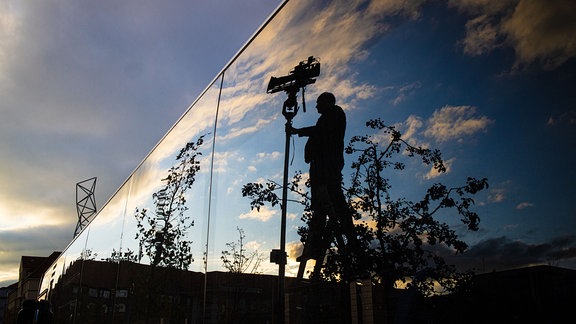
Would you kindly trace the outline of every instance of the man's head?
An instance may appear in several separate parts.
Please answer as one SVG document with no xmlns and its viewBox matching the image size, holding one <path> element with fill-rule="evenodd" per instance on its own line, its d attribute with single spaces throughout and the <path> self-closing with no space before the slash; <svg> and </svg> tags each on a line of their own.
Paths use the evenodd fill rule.
<svg viewBox="0 0 576 324">
<path fill-rule="evenodd" d="M 327 92 L 323 92 L 317 99 L 316 104 L 316 109 L 317 107 L 319 113 L 321 114 L 331 107 L 335 106 L 335 96 L 331 93 Z"/>
</svg>

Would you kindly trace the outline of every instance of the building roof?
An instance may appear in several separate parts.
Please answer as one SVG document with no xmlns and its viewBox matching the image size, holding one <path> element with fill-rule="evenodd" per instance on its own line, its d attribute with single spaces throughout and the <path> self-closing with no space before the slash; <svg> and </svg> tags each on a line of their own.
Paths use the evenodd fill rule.
<svg viewBox="0 0 576 324">
<path fill-rule="evenodd" d="M 47 257 L 33 256 L 21 256 L 20 272 L 21 270 L 19 281 L 27 279 L 36 278 L 41 278 L 46 271 L 50 266 L 57 258 L 62 252 L 53 251 L 51 255 Z"/>
</svg>

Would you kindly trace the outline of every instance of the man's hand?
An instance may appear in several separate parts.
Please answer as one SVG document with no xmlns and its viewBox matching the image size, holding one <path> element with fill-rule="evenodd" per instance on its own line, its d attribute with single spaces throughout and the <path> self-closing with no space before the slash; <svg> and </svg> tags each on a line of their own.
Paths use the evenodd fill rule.
<svg viewBox="0 0 576 324">
<path fill-rule="evenodd" d="M 290 125 L 288 125 L 286 130 L 290 135 L 294 135 L 295 134 L 300 136 L 299 131 L 299 129 L 295 128 Z"/>
</svg>

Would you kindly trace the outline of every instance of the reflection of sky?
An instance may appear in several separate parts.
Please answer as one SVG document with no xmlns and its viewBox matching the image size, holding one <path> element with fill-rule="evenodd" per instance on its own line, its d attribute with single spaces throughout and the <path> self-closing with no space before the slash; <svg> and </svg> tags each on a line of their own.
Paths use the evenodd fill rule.
<svg viewBox="0 0 576 324">
<path fill-rule="evenodd" d="M 238 199 L 241 186 L 248 182 L 263 179 L 281 183 L 282 165 L 284 147 L 283 118 L 280 114 L 284 94 L 266 95 L 262 93 L 270 75 L 285 75 L 298 61 L 294 60 L 295 53 L 301 53 L 297 60 L 304 60 L 311 53 L 328 63 L 322 65 L 322 82 L 322 87 L 338 93 L 342 105 L 349 111 L 356 100 L 371 96 L 374 88 L 367 84 L 358 84 L 351 74 L 347 75 L 349 62 L 353 61 L 365 41 L 373 37 L 377 29 L 373 23 L 376 16 L 355 12 L 338 26 L 330 26 L 330 22 L 350 10 L 348 3 L 329 6 L 320 12 L 309 11 L 315 19 L 290 22 L 291 17 L 298 17 L 309 9 L 298 3 L 290 3 L 269 28 L 263 31 L 226 74 L 219 120 L 217 151 L 223 151 L 228 158 L 226 165 L 234 163 L 235 169 L 221 169 L 226 172 L 224 183 L 231 183 L 235 186 L 222 191 L 227 203 L 219 206 L 246 206 L 245 200 Z M 278 226 L 279 210 L 264 208 L 259 214 L 246 208 L 233 225 L 223 219 L 220 225 L 215 225 L 218 234 L 224 233 L 223 237 L 229 238 L 237 225 L 246 229 L 246 234 L 257 233 L 259 244 L 266 251 L 278 246 L 279 231 Z M 290 203 L 292 207 L 288 235 L 289 247 L 298 246 L 298 237 L 295 230 L 300 224 L 301 209 Z M 314 98 L 320 91 L 317 86 L 311 86 L 308 101 L 307 123 L 312 123 L 315 118 Z M 307 167 L 302 164 L 302 152 L 292 152 L 298 159 L 291 168 L 306 171 Z M 231 207 L 226 219 L 238 218 L 237 207 Z M 288 271 L 294 270 L 295 264 L 289 264 Z M 271 157 L 268 163 L 263 163 L 261 159 Z M 261 227 L 267 230 L 249 230 Z M 253 225 L 260 221 L 265 225 Z M 339 51 L 333 51 L 335 44 Z M 269 165 L 277 166 L 270 170 Z M 366 25 L 373 26 L 366 30 Z M 235 193 L 236 197 L 229 195 Z"/>
<path fill-rule="evenodd" d="M 75 184 L 89 177 L 98 176 L 96 191 L 97 207 L 101 208 L 143 158 L 204 88 L 207 84 L 280 2 L 256 0 L 221 4 L 213 1 L 174 1 L 168 4 L 153 1 L 102 2 L 65 4 L 60 0 L 38 2 L 4 1 L 0 3 L 0 116 L 0 247 L 0 287 L 16 279 L 21 255 L 46 256 L 55 250 L 62 250 L 69 242 L 77 221 L 74 197 Z"/>
<path fill-rule="evenodd" d="M 250 170 L 256 170 L 253 180 L 270 179 L 280 182 L 281 161 L 275 161 L 276 169 L 256 168 L 249 157 L 262 153 L 283 152 L 282 117 L 278 115 L 283 95 L 278 94 L 260 99 L 268 75 L 285 75 L 294 64 L 312 54 L 322 59 L 322 72 L 318 83 L 309 87 L 308 113 L 295 118 L 296 126 L 313 123 L 316 117 L 313 101 L 318 92 L 332 90 L 348 114 L 348 136 L 362 134 L 361 123 L 378 115 L 398 127 L 410 143 L 442 149 L 448 170 L 444 176 L 409 163 L 413 170 L 399 175 L 389 174 L 396 186 L 393 194 L 415 198 L 423 194 L 424 187 L 439 181 L 455 185 L 462 184 L 468 176 L 489 177 L 491 190 L 476 197 L 478 211 L 482 219 L 482 230 L 472 235 L 461 232 L 466 241 L 479 246 L 496 242 L 499 247 L 525 259 L 525 252 L 532 258 L 527 264 L 548 262 L 554 253 L 573 250 L 574 233 L 564 227 L 574 211 L 563 207 L 571 194 L 568 185 L 562 187 L 566 192 L 555 190 L 553 196 L 537 189 L 553 179 L 563 184 L 565 177 L 536 164 L 546 160 L 530 158 L 534 152 L 527 144 L 527 140 L 540 148 L 544 144 L 533 135 L 538 132 L 556 132 L 556 140 L 574 144 L 567 136 L 571 119 L 563 119 L 564 125 L 554 124 L 555 116 L 573 116 L 569 102 L 556 99 L 565 111 L 543 114 L 538 110 L 546 93 L 526 93 L 521 87 L 553 89 L 553 85 L 538 84 L 531 74 L 540 73 L 556 83 L 561 95 L 566 98 L 567 80 L 573 85 L 573 74 L 560 63 L 575 54 L 574 49 L 547 40 L 542 42 L 548 51 L 527 46 L 522 37 L 543 40 L 542 31 L 526 29 L 523 13 L 535 9 L 539 4 L 518 3 L 517 12 L 511 16 L 503 5 L 479 4 L 475 7 L 454 3 L 449 6 L 399 2 L 374 2 L 369 5 L 354 2 L 307 5 L 305 11 L 299 2 L 291 2 L 270 29 L 266 29 L 227 73 L 227 80 L 238 75 L 239 83 L 226 84 L 223 93 L 241 93 L 247 98 L 253 84 L 259 84 L 253 95 L 277 110 L 275 116 L 246 99 L 247 105 L 232 103 L 233 113 L 223 112 L 223 119 L 217 149 L 224 151 L 237 166 L 236 170 L 248 170 L 245 174 L 227 175 L 230 183 L 243 183 Z M 301 162 L 303 141 L 295 138 L 295 160 L 292 169 L 308 169 Z M 300 222 L 298 217 L 289 222 L 289 244 L 293 247 L 297 240 L 293 230 Z M 279 215 L 265 209 L 259 221 L 269 223 Z M 462 227 L 449 212 L 440 218 L 455 225 L 459 232 Z M 551 38 L 567 40 L 567 30 L 559 28 Z M 514 48 L 519 56 L 510 58 L 509 52 L 496 50 L 503 47 Z M 240 220 L 256 221 L 255 215 L 244 211 Z M 501 255 L 513 266 L 518 265 L 514 255 Z M 566 156 L 561 170 L 568 170 L 573 156 Z M 534 170 L 547 172 L 551 177 L 536 179 Z M 555 260 L 561 265 L 569 265 L 571 254 L 566 252 L 567 259 Z M 258 133 L 258 139 L 242 139 L 250 132 Z M 489 38 L 488 32 L 503 39 L 500 44 Z M 546 245 L 545 254 L 529 254 Z M 552 16 L 559 12 L 552 6 L 545 11 Z M 459 19 L 439 19 L 460 12 Z M 551 216 L 547 208 L 561 212 Z M 542 213 L 555 219 L 542 220 Z M 224 134 L 228 127 L 235 136 Z M 322 11 L 308 10 L 315 5 Z M 528 132 L 528 127 L 535 127 L 535 133 Z M 517 123 L 520 115 L 525 123 Z"/>
<path fill-rule="evenodd" d="M 308 112 L 300 112 L 294 121 L 296 127 L 313 124 L 317 117 L 314 101 L 320 92 L 333 91 L 348 117 L 347 137 L 365 134 L 364 121 L 377 116 L 396 126 L 410 143 L 441 149 L 449 171 L 441 176 L 413 163 L 402 174 L 389 173 L 396 197 L 421 198 L 426 187 L 436 182 L 460 186 L 468 176 L 489 178 L 490 189 L 476 197 L 476 206 L 481 218 L 481 231 L 472 234 L 462 231 L 458 222 L 448 215 L 441 217 L 455 227 L 471 245 L 470 252 L 461 261 L 477 267 L 479 260 L 492 261 L 497 268 L 554 261 L 559 266 L 574 266 L 575 237 L 574 208 L 568 204 L 575 195 L 572 183 L 576 176 L 572 170 L 574 162 L 574 100 L 569 91 L 574 88 L 575 23 L 561 19 L 576 10 L 570 2 L 523 1 L 491 2 L 423 1 L 360 1 L 290 1 L 284 8 L 225 72 L 222 93 L 218 93 L 219 78 L 151 153 L 136 172 L 138 185 L 131 189 L 127 218 L 131 218 L 130 209 L 151 203 L 151 193 L 159 188 L 161 178 L 174 160 L 175 152 L 187 141 L 205 132 L 212 132 L 217 99 L 220 94 L 214 156 L 207 154 L 202 165 L 202 177 L 209 168 L 213 171 L 209 248 L 209 270 L 220 268 L 220 254 L 226 243 L 238 240 L 236 226 L 244 229 L 247 241 L 265 254 L 278 246 L 280 210 L 267 208 L 259 213 L 250 211 L 248 202 L 239 192 L 246 182 L 271 180 L 281 182 L 284 147 L 284 119 L 280 112 L 284 94 L 267 95 L 264 91 L 270 76 L 284 76 L 295 64 L 313 54 L 320 59 L 323 68 L 317 82 L 306 89 Z M 292 257 L 297 255 L 299 246 L 295 229 L 301 225 L 298 205 L 289 204 L 288 249 Z M 291 145 L 291 171 L 308 169 L 302 161 L 304 140 L 295 137 Z M 205 235 L 208 223 L 197 217 L 193 235 Z M 207 215 L 207 199 L 192 197 L 204 205 L 199 215 Z M 158 124 L 141 118 L 145 129 L 156 128 Z M 196 248 L 201 250 L 204 238 L 195 238 Z M 195 252 L 196 263 L 202 262 L 201 252 Z M 211 152 L 213 141 L 205 142 L 206 149 Z M 58 225 L 60 217 L 54 216 L 50 221 Z M 276 269 L 265 260 L 271 274 Z M 205 186 L 198 195 L 206 197 Z M 535 22 L 548 28 L 534 28 Z M 58 205 L 45 210 L 60 210 Z"/>
</svg>

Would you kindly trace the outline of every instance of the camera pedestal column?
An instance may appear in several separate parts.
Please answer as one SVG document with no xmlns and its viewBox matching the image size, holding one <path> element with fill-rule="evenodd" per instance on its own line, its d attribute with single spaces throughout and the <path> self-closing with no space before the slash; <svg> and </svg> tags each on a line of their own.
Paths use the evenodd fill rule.
<svg viewBox="0 0 576 324">
<path fill-rule="evenodd" d="M 271 77 L 270 81 L 267 87 L 266 93 L 275 93 L 279 91 L 284 91 L 288 94 L 288 98 L 284 103 L 282 113 L 286 119 L 285 131 L 286 135 L 284 169 L 282 204 L 281 236 L 280 249 L 271 251 L 271 262 L 279 264 L 279 271 L 278 296 L 275 307 L 276 313 L 274 317 L 276 323 L 285 323 L 284 315 L 285 301 L 284 291 L 285 269 L 287 256 L 285 251 L 286 229 L 287 192 L 288 180 L 289 152 L 290 139 L 292 134 L 292 119 L 296 116 L 298 109 L 296 97 L 297 92 L 302 88 L 303 94 L 303 106 L 304 112 L 306 111 L 304 99 L 304 89 L 306 85 L 314 83 L 315 79 L 320 73 L 320 63 L 311 55 L 306 61 L 302 61 L 291 71 L 289 75 L 277 78 Z"/>
<path fill-rule="evenodd" d="M 284 103 L 282 113 L 286 119 L 285 130 L 285 150 L 284 161 L 283 184 L 282 201 L 281 205 L 282 209 L 281 222 L 280 249 L 271 251 L 271 261 L 279 265 L 278 285 L 275 309 L 275 323 L 283 324 L 285 321 L 285 268 L 287 261 L 286 248 L 285 250 L 286 242 L 287 205 L 288 183 L 289 156 L 290 152 L 290 141 L 292 133 L 292 119 L 296 116 L 298 108 L 297 104 L 296 95 L 298 88 L 288 91 L 288 97 Z"/>
</svg>

